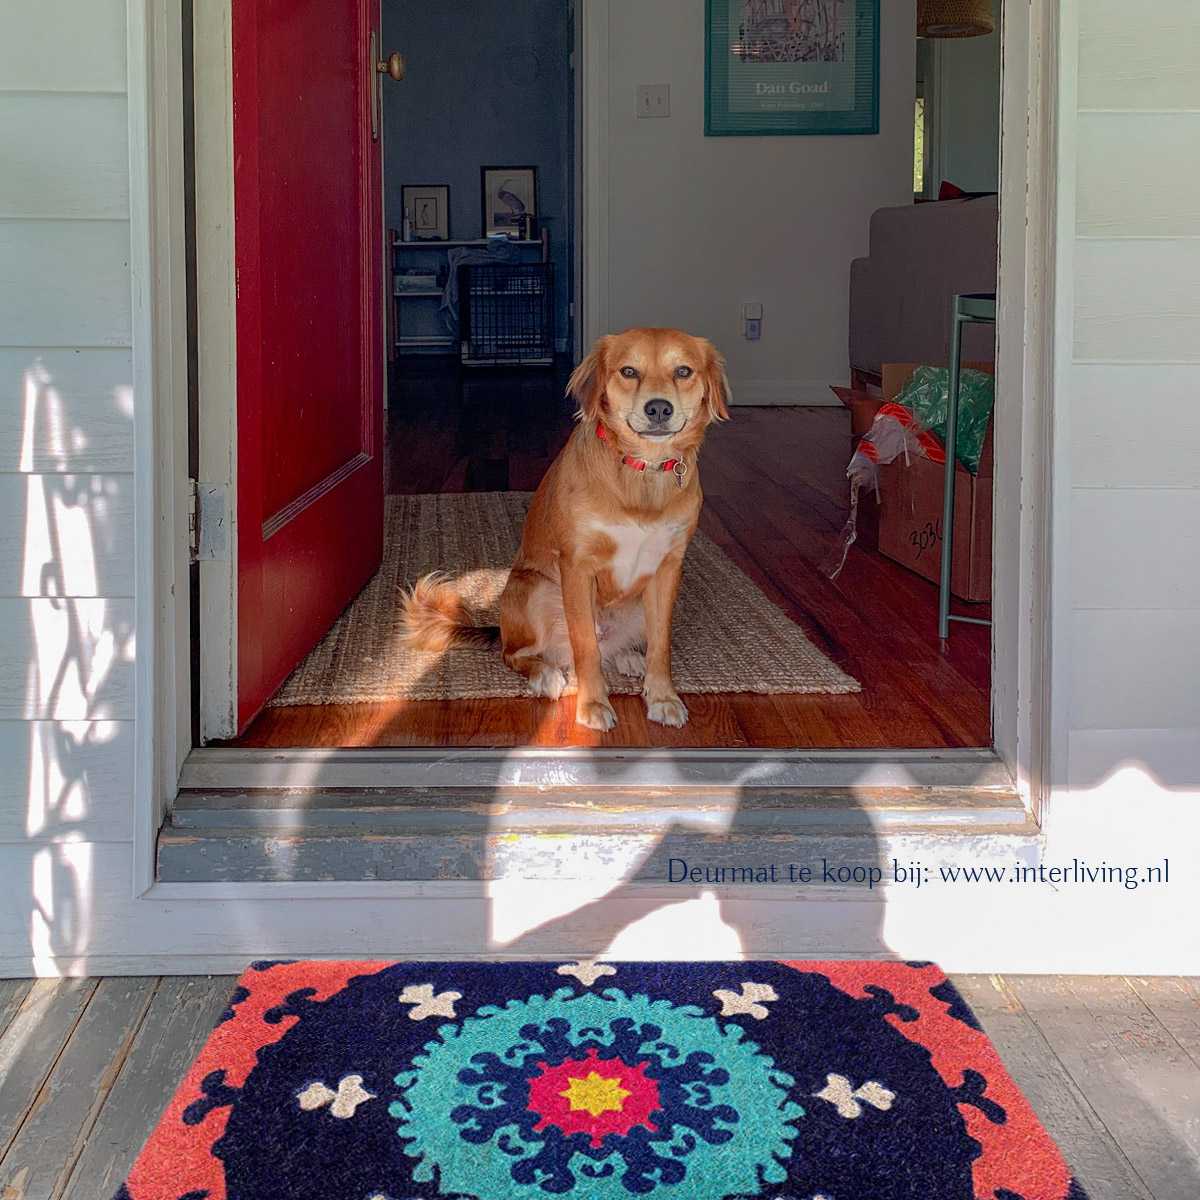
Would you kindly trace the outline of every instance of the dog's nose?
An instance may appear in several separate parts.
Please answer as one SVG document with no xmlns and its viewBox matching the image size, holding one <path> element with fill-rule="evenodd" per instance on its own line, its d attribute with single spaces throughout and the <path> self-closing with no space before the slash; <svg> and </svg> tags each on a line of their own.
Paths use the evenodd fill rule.
<svg viewBox="0 0 1200 1200">
<path fill-rule="evenodd" d="M 656 398 L 648 401 L 644 406 L 644 413 L 650 421 L 657 424 L 665 423 L 674 413 L 673 405 L 667 400 L 662 398 Z"/>
</svg>

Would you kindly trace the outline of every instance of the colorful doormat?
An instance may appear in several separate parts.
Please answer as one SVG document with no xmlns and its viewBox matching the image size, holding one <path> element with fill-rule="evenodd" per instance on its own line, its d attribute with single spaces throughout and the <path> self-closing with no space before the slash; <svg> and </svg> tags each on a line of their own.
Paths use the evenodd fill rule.
<svg viewBox="0 0 1200 1200">
<path fill-rule="evenodd" d="M 863 962 L 670 964 L 258 963 L 243 976 L 227 1010 L 136 1164 L 117 1200 L 410 1200 L 418 1198 L 657 1200 L 1085 1200 L 1066 1165 L 969 1010 L 939 969 L 931 965 Z"/>
</svg>

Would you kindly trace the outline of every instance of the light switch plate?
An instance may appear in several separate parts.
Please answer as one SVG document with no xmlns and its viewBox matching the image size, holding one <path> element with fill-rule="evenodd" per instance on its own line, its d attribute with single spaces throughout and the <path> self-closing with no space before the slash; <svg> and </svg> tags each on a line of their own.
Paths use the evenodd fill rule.
<svg viewBox="0 0 1200 1200">
<path fill-rule="evenodd" d="M 670 116 L 670 84 L 644 84 L 637 87 L 637 117 L 642 118 L 665 118 Z"/>
</svg>

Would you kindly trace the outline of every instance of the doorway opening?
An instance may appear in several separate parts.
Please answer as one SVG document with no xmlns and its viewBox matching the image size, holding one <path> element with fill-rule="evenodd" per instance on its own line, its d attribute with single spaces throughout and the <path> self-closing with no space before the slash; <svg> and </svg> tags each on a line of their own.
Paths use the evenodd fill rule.
<svg viewBox="0 0 1200 1200">
<path fill-rule="evenodd" d="M 880 134 L 853 138 L 704 138 L 703 42 L 692 28 L 669 63 L 627 48 L 668 42 L 692 18 L 666 13 L 647 22 L 642 5 L 616 5 L 608 20 L 602 118 L 584 102 L 574 71 L 585 28 L 565 0 L 533 0 L 501 15 L 474 3 L 431 14 L 400 0 L 383 0 L 380 54 L 402 46 L 409 73 L 398 85 L 381 76 L 386 422 L 379 451 L 384 479 L 383 571 L 397 542 L 462 537 L 465 520 L 484 546 L 538 483 L 576 425 L 564 381 L 593 333 L 634 324 L 677 325 L 711 338 L 729 357 L 735 408 L 704 449 L 702 536 L 739 578 L 736 612 L 765 602 L 856 687 L 819 690 L 709 690 L 686 695 L 691 719 L 681 730 L 652 724 L 634 691 L 613 696 L 619 725 L 604 735 L 575 725 L 573 699 L 439 693 L 441 665 L 428 665 L 397 695 L 394 663 L 380 663 L 393 639 L 400 576 L 374 575 L 232 743 L 240 747 L 559 747 L 829 750 L 965 749 L 991 746 L 991 635 L 984 626 L 957 625 L 947 642 L 937 639 L 937 587 L 929 564 L 940 538 L 931 472 L 901 461 L 880 477 L 879 499 L 863 494 L 857 540 L 836 580 L 825 570 L 847 517 L 847 464 L 883 401 L 896 400 L 917 366 L 946 367 L 951 296 L 995 291 L 999 132 L 999 33 L 955 43 L 925 43 L 884 15 Z M 968 483 L 975 541 L 958 543 L 973 572 L 954 600 L 959 615 L 990 616 L 990 475 L 976 469 Z M 599 204 L 595 177 L 576 187 L 585 162 L 604 162 L 601 254 L 583 234 L 582 206 Z M 666 119 L 641 113 L 641 97 L 659 73 L 670 74 Z M 514 316 L 471 306 L 497 290 L 491 271 L 524 302 Z M 994 358 L 991 333 L 975 331 L 963 357 L 981 369 Z M 605 305 L 580 309 L 588 270 L 605 273 Z M 494 568 L 492 560 L 454 563 L 462 573 Z M 515 321 L 475 340 L 484 319 Z"/>
</svg>

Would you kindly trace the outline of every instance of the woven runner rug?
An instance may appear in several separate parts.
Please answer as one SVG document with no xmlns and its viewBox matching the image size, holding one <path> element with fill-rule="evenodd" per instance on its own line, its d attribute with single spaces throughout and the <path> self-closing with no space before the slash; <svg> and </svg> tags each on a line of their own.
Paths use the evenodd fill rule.
<svg viewBox="0 0 1200 1200">
<path fill-rule="evenodd" d="M 861 962 L 663 964 L 531 963 L 257 963 L 248 971 L 122 1188 L 117 1200 L 550 1200 L 735 1200 L 1087 1200 L 964 1001 L 935 965 Z"/>
<path fill-rule="evenodd" d="M 381 570 L 272 700 L 272 707 L 394 701 L 522 697 L 528 694 L 524 679 L 505 667 L 497 651 L 459 648 L 444 654 L 411 651 L 400 643 L 399 602 L 402 591 L 429 571 L 447 571 L 484 625 L 498 623 L 498 602 L 520 542 L 521 529 L 531 496 L 527 493 L 470 493 L 388 497 L 385 529 L 385 555 Z M 860 691 L 859 685 L 812 645 L 805 635 L 711 540 L 699 532 L 689 547 L 675 613 L 673 645 L 674 679 L 680 693 L 846 693 Z M 642 682 L 611 671 L 607 682 L 612 692 L 640 693 Z"/>
</svg>

